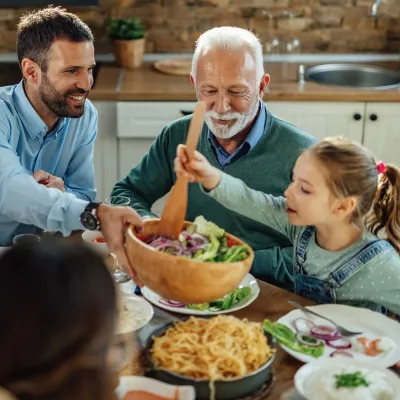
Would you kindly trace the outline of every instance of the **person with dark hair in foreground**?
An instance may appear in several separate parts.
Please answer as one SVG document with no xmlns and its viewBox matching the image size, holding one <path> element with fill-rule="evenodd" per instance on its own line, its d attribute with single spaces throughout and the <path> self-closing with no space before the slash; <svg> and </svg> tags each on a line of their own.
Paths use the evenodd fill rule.
<svg viewBox="0 0 400 400">
<path fill-rule="evenodd" d="M 0 387 L 19 400 L 60 400 L 83 399 L 110 400 L 114 398 L 112 381 L 107 360 L 116 319 L 116 291 L 111 277 L 101 258 L 83 245 L 70 244 L 53 240 L 44 240 L 40 243 L 14 246 L 0 257 L 0 311 L 2 327 L 0 331 Z"/>
</svg>

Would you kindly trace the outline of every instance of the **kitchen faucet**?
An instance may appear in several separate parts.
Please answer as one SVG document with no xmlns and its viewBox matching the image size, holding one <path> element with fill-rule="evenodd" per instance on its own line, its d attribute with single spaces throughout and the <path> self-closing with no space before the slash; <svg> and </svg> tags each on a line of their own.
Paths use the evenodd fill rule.
<svg viewBox="0 0 400 400">
<path fill-rule="evenodd" d="M 370 16 L 377 17 L 378 17 L 378 9 L 382 1 L 383 0 L 374 0 L 374 1 L 371 8 L 370 12 Z"/>
<path fill-rule="evenodd" d="M 371 9 L 369 15 L 372 17 L 378 18 L 379 16 L 378 9 L 382 1 L 383 0 L 374 0 L 373 5 L 372 3 Z M 398 71 L 400 74 L 400 49 L 399 52 L 399 64 Z"/>
</svg>

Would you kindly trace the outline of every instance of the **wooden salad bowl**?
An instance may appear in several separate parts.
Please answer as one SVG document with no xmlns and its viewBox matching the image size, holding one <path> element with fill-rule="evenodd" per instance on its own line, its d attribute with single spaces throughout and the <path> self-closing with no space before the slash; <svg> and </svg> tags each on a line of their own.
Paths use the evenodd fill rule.
<svg viewBox="0 0 400 400">
<path fill-rule="evenodd" d="M 237 288 L 250 269 L 254 258 L 254 251 L 244 242 L 231 234 L 225 233 L 227 237 L 233 239 L 239 244 L 244 244 L 248 246 L 249 256 L 244 260 L 230 263 L 216 262 L 204 262 L 176 256 L 157 250 L 143 242 L 137 237 L 134 227 L 130 225 L 126 234 L 126 247 L 129 260 L 135 270 L 138 277 L 145 286 L 166 299 L 177 301 L 187 304 L 192 303 L 211 302 L 231 292 Z M 139 234 L 145 236 L 157 235 L 160 219 L 144 220 L 144 230 Z M 184 228 L 192 224 L 185 221 Z"/>
</svg>

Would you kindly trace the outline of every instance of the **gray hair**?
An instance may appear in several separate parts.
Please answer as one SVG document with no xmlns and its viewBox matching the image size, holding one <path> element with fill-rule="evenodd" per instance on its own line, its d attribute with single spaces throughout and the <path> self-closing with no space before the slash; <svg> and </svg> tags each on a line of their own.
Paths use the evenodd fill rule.
<svg viewBox="0 0 400 400">
<path fill-rule="evenodd" d="M 198 59 L 203 53 L 209 49 L 223 50 L 228 51 L 236 51 L 245 50 L 250 52 L 254 59 L 256 64 L 256 77 L 259 82 L 264 74 L 264 68 L 262 46 L 258 38 L 253 33 L 248 30 L 236 27 L 224 26 L 210 29 L 201 35 L 196 42 L 196 45 L 192 61 L 192 68 L 191 72 L 194 82 L 196 82 L 196 78 Z"/>
</svg>

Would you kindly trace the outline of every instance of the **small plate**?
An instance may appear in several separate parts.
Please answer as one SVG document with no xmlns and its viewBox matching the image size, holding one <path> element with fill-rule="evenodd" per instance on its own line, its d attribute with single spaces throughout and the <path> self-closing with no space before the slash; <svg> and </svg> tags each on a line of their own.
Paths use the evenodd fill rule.
<svg viewBox="0 0 400 400">
<path fill-rule="evenodd" d="M 175 399 L 176 389 L 178 389 L 178 400 L 195 400 L 195 389 L 191 386 L 177 386 L 168 384 L 151 378 L 135 376 L 122 376 L 119 385 L 115 392 L 119 400 L 123 400 L 125 395 L 129 392 L 134 390 L 147 392 L 151 394 L 166 397 L 172 400 Z"/>
<path fill-rule="evenodd" d="M 352 350 L 352 348 L 345 350 L 353 355 L 352 359 L 347 358 L 348 361 L 353 360 L 359 360 L 367 362 L 371 362 L 378 366 L 385 368 L 395 365 L 400 359 L 400 324 L 397 322 L 377 312 L 367 309 L 336 304 L 325 304 L 316 306 L 306 307 L 330 319 L 343 326 L 351 331 L 362 332 L 362 336 L 372 339 L 387 337 L 391 339 L 396 343 L 397 347 L 380 355 L 373 357 Z M 327 321 L 304 312 L 298 309 L 294 309 L 277 321 L 285 325 L 294 330 L 293 321 L 299 318 L 305 318 L 310 320 L 317 325 L 331 325 Z M 295 358 L 306 363 L 316 360 L 314 357 L 294 351 L 281 344 L 280 345 L 283 349 Z M 325 345 L 325 353 L 319 358 L 330 358 L 331 353 L 336 350 Z"/>
<path fill-rule="evenodd" d="M 242 287 L 246 286 L 250 287 L 252 292 L 250 296 L 245 299 L 234 306 L 226 310 L 217 311 L 205 310 L 206 311 L 198 310 L 194 310 L 184 307 L 176 307 L 165 304 L 167 300 L 163 298 L 146 287 L 143 287 L 141 290 L 143 296 L 149 301 L 158 307 L 173 312 L 182 314 L 195 315 L 216 315 L 220 314 L 229 313 L 239 310 L 246 307 L 252 303 L 258 296 L 260 292 L 259 286 L 255 278 L 251 274 L 247 274 L 238 287 Z"/>
<path fill-rule="evenodd" d="M 371 362 L 367 362 L 362 360 L 352 359 L 354 360 L 344 359 L 323 358 L 325 359 L 319 359 L 304 365 L 298 370 L 294 378 L 294 382 L 298 393 L 306 399 L 311 395 L 310 390 L 312 390 L 307 384 L 307 380 L 314 374 L 321 371 L 325 371 L 327 373 L 336 367 L 346 367 L 353 366 L 356 368 L 368 369 L 370 371 L 375 371 L 383 373 L 387 378 L 388 383 L 392 387 L 395 394 L 394 399 L 400 399 L 400 378 L 392 371 L 376 365 Z"/>
</svg>

